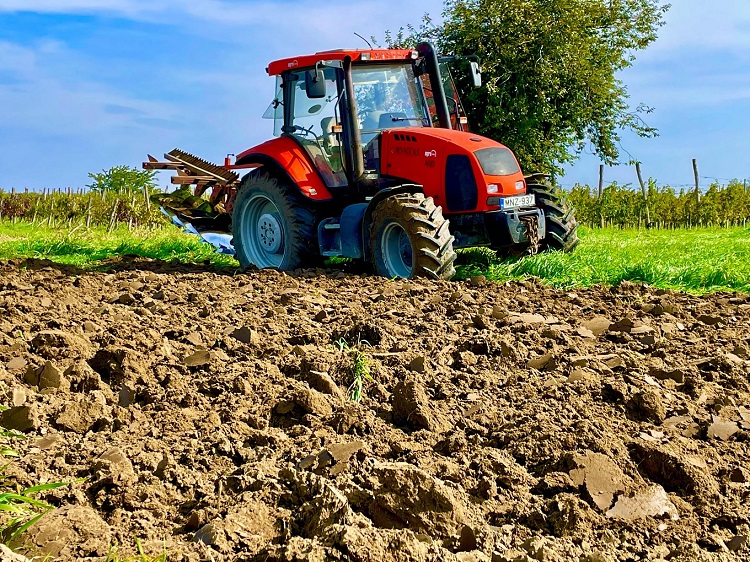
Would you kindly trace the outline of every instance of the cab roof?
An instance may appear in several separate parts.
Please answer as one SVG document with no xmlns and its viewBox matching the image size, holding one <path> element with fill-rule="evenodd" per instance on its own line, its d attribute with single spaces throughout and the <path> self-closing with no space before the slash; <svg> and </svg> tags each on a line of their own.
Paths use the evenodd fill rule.
<svg viewBox="0 0 750 562">
<path fill-rule="evenodd" d="M 266 70 L 269 75 L 273 76 L 297 68 L 311 68 L 318 62 L 322 60 L 331 60 L 342 61 L 348 56 L 355 62 L 407 61 L 413 60 L 417 56 L 416 51 L 405 49 L 342 49 L 320 52 L 310 55 L 281 59 L 270 63 Z"/>
</svg>

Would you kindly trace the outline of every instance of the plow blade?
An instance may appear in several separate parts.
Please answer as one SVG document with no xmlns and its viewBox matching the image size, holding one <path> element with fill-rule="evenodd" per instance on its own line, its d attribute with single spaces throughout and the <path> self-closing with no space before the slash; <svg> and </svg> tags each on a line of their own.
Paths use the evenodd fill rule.
<svg viewBox="0 0 750 562">
<path fill-rule="evenodd" d="M 193 179 L 195 184 L 206 184 L 210 183 L 231 184 L 237 182 L 239 178 L 237 174 L 227 169 L 175 148 L 170 152 L 164 154 L 166 161 L 157 161 L 153 156 L 148 155 L 149 160 L 143 163 L 143 168 L 153 170 L 174 170 L 178 172 L 178 177 Z"/>
<path fill-rule="evenodd" d="M 178 149 L 164 154 L 165 160 L 160 161 L 148 154 L 148 161 L 143 162 L 143 168 L 149 170 L 167 170 L 176 172 L 170 183 L 180 185 L 174 192 L 153 194 L 151 200 L 160 206 L 162 212 L 177 226 L 185 232 L 199 236 L 203 241 L 212 245 L 221 253 L 234 255 L 230 233 L 231 211 L 239 176 L 234 172 Z"/>
</svg>

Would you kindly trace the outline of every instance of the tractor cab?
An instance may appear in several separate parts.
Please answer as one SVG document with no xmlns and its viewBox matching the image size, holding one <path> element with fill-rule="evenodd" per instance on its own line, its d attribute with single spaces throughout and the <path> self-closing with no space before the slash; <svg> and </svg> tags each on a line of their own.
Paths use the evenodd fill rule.
<svg viewBox="0 0 750 562">
<path fill-rule="evenodd" d="M 334 190 L 354 185 L 368 191 L 381 187 L 380 137 L 383 131 L 394 129 L 428 128 L 440 126 L 462 130 L 466 122 L 456 90 L 445 62 L 440 63 L 428 45 L 424 53 L 414 50 L 331 51 L 305 57 L 277 61 L 269 65 L 268 72 L 277 76 L 276 95 L 262 117 L 274 120 L 274 135 L 292 137 L 308 154 L 328 188 Z M 432 88 L 436 82 L 441 88 Z"/>
</svg>

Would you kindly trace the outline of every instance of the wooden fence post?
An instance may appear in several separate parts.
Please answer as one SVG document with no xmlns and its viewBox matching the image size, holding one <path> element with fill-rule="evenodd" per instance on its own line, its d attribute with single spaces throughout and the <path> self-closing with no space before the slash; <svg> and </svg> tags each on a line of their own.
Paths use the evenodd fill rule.
<svg viewBox="0 0 750 562">
<path fill-rule="evenodd" d="M 604 193 L 604 164 L 599 164 L 599 214 L 601 218 L 602 224 L 602 228 L 604 228 L 604 214 L 601 210 L 602 200 L 602 196 Z"/>
<path fill-rule="evenodd" d="M 150 216 L 150 200 L 148 186 L 144 186 L 144 196 L 147 215 Z"/>
<path fill-rule="evenodd" d="M 648 201 L 648 197 L 645 185 L 643 181 L 640 166 L 640 162 L 636 162 L 635 165 L 637 176 L 641 189 L 642 195 L 644 199 L 646 207 L 646 220 L 647 228 L 651 222 L 649 206 Z"/>
<path fill-rule="evenodd" d="M 116 198 L 114 202 L 111 216 L 109 225 L 106 232 L 112 232 L 116 226 L 117 220 L 117 213 L 119 200 Z"/>
<path fill-rule="evenodd" d="M 89 193 L 87 209 L 86 216 L 86 229 L 90 228 L 91 223 L 92 201 L 93 198 L 91 193 Z"/>
<path fill-rule="evenodd" d="M 698 169 L 697 164 L 697 159 L 692 159 L 692 162 L 694 174 L 695 185 L 696 201 L 699 202 L 701 197 L 700 190 L 700 186 Z"/>
</svg>

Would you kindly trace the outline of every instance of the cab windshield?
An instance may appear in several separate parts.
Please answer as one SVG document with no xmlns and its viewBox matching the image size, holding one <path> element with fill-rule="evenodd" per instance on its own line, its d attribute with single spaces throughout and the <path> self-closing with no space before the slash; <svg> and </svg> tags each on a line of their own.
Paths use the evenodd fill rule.
<svg viewBox="0 0 750 562">
<path fill-rule="evenodd" d="M 367 142 L 367 133 L 376 133 L 384 129 L 403 127 L 425 127 L 430 125 L 411 65 L 375 65 L 369 64 L 365 66 L 353 67 L 352 76 L 360 128 L 363 135 L 363 142 Z"/>
</svg>

